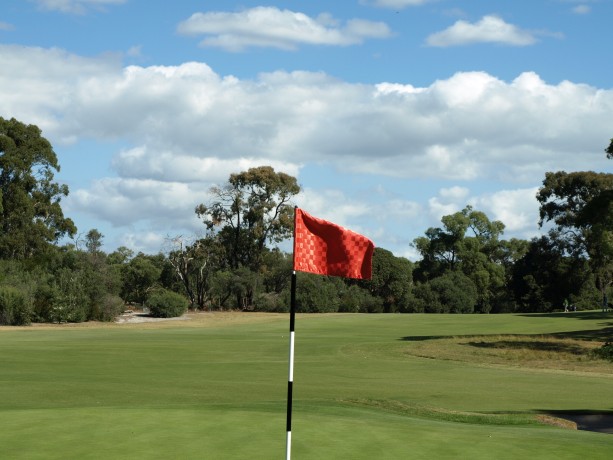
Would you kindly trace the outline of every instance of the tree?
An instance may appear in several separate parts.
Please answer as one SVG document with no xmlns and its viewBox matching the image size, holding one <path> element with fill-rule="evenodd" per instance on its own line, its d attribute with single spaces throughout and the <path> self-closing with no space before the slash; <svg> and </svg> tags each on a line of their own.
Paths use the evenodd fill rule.
<svg viewBox="0 0 613 460">
<path fill-rule="evenodd" d="M 422 282 L 430 281 L 451 272 L 459 271 L 465 274 L 477 288 L 478 296 L 475 310 L 485 313 L 490 312 L 505 293 L 505 271 L 501 261 L 504 254 L 503 245 L 499 238 L 504 231 L 504 224 L 499 221 L 492 221 L 482 212 L 475 210 L 470 206 L 466 206 L 462 211 L 442 217 L 443 228 L 428 228 L 426 236 L 414 239 L 414 245 L 423 257 L 415 271 L 417 279 Z M 419 288 L 422 292 L 427 293 L 427 288 Z"/>
<path fill-rule="evenodd" d="M 86 235 L 86 243 L 85 243 L 87 250 L 92 256 L 96 256 L 101 250 L 102 246 L 102 241 L 104 237 L 97 229 L 90 229 Z"/>
<path fill-rule="evenodd" d="M 68 187 L 54 182 L 54 172 L 60 169 L 56 155 L 50 143 L 42 136 L 39 128 L 33 125 L 26 125 L 14 119 L 7 120 L 0 118 L 0 258 L 25 259 L 46 251 L 49 245 L 55 243 L 65 235 L 73 236 L 77 230 L 71 219 L 64 217 L 60 204 L 61 198 L 68 195 Z"/>
<path fill-rule="evenodd" d="M 454 313 L 472 313 L 478 300 L 478 290 L 472 280 L 461 272 L 449 272 L 441 276 L 436 278 L 430 282 L 431 288 L 437 297 L 445 312 Z"/>
<path fill-rule="evenodd" d="M 162 270 L 155 263 L 154 257 L 139 253 L 126 264 L 122 266 L 122 272 L 123 284 L 121 296 L 126 302 L 134 302 L 144 304 L 150 292 L 159 278 Z"/>
<path fill-rule="evenodd" d="M 587 253 L 587 232 L 589 228 L 579 222 L 586 206 L 591 200 L 597 197 L 604 191 L 613 189 L 613 174 L 601 173 L 590 171 L 567 173 L 563 171 L 557 172 L 547 172 L 543 184 L 536 197 L 540 204 L 540 220 L 538 224 L 542 227 L 545 222 L 551 222 L 556 225 L 555 230 L 561 233 L 566 243 L 566 250 L 578 255 Z"/>
<path fill-rule="evenodd" d="M 587 258 L 590 268 L 596 279 L 596 284 L 601 293 L 604 302 L 606 291 L 613 281 L 613 255 L 612 242 L 613 234 L 611 230 L 613 222 L 613 174 L 589 171 L 568 173 L 561 171 L 553 173 L 548 171 L 537 196 L 540 206 L 540 225 L 551 221 L 555 226 L 550 233 L 555 233 L 562 250 L 567 254 L 576 258 Z"/>
<path fill-rule="evenodd" d="M 412 276 L 413 264 L 408 259 L 394 256 L 390 251 L 380 248 L 375 248 L 372 264 L 373 264 L 372 279 L 360 282 L 371 292 L 371 294 L 382 299 L 384 310 L 386 312 L 405 311 L 407 307 L 412 284 Z"/>
<path fill-rule="evenodd" d="M 227 184 L 222 187 L 214 187 L 210 190 L 215 199 L 210 205 L 200 204 L 196 209 L 196 213 L 203 221 L 208 229 L 221 228 L 221 237 L 226 243 L 229 249 L 229 258 L 231 267 L 247 266 L 256 270 L 261 263 L 262 253 L 266 243 L 278 243 L 291 235 L 293 224 L 293 210 L 289 202 L 300 190 L 295 177 L 282 173 L 277 173 L 271 166 L 261 166 L 236 174 L 231 174 Z"/>
<path fill-rule="evenodd" d="M 462 249 L 462 243 L 470 223 L 468 218 L 465 212 L 459 212 L 452 215 L 443 216 L 441 220 L 443 224 L 443 228 L 436 228 L 432 227 L 425 231 L 426 236 L 416 238 L 413 242 L 413 246 L 420 252 L 422 259 L 418 267 L 417 273 L 422 280 L 433 278 L 442 274 L 447 270 L 454 270 L 457 266 L 459 255 Z"/>
<path fill-rule="evenodd" d="M 292 235 L 293 223 L 293 210 L 290 201 L 301 190 L 295 178 L 284 173 L 277 173 L 271 166 L 261 166 L 236 174 L 231 174 L 227 184 L 221 187 L 213 187 L 210 191 L 214 198 L 210 204 L 201 204 L 196 207 L 196 213 L 203 221 L 207 229 L 216 231 L 221 244 L 225 249 L 228 268 L 235 272 L 241 269 L 249 269 L 257 275 L 262 266 L 267 244 L 276 244 Z M 232 283 L 238 307 L 244 307 L 245 303 L 252 304 L 254 289 L 237 289 L 236 283 Z"/>
<path fill-rule="evenodd" d="M 605 151 L 607 154 L 607 158 L 612 159 L 613 159 L 613 138 L 612 138 L 609 145 L 605 150 Z"/>
<path fill-rule="evenodd" d="M 182 237 L 173 238 L 172 243 L 174 247 L 168 254 L 168 260 L 174 270 L 175 276 L 179 279 L 192 306 L 204 309 L 207 304 L 211 302 L 212 277 L 221 266 L 223 251 L 216 236 L 209 236 L 197 240 L 190 244 L 185 242 Z"/>
<path fill-rule="evenodd" d="M 465 275 L 459 271 L 449 271 L 444 274 L 433 279 L 422 283 L 417 283 L 414 290 L 414 298 L 411 303 L 411 309 L 415 312 L 438 313 L 472 313 L 477 300 L 477 289 L 474 283 Z"/>
</svg>

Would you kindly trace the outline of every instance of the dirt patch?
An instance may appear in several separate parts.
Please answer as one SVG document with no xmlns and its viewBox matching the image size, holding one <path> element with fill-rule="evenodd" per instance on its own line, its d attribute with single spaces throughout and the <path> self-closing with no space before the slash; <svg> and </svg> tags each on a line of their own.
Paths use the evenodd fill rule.
<svg viewBox="0 0 613 460">
<path fill-rule="evenodd" d="M 132 324 L 153 322 L 157 322 L 175 320 L 189 320 L 190 318 L 186 313 L 180 317 L 165 318 L 161 318 L 153 317 L 146 313 L 140 312 L 125 312 L 114 321 L 119 324 Z"/>
<path fill-rule="evenodd" d="M 561 428 L 576 430 L 578 425 L 576 423 L 561 416 L 539 415 L 535 418 L 541 423 L 548 425 L 555 426 Z"/>
</svg>

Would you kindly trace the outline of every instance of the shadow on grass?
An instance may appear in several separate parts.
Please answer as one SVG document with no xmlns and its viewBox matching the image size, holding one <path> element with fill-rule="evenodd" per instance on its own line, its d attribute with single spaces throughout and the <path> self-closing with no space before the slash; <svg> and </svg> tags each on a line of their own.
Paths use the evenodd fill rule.
<svg viewBox="0 0 613 460">
<path fill-rule="evenodd" d="M 535 317 L 562 318 L 577 319 L 588 320 L 603 319 L 607 319 L 613 321 L 613 312 L 605 312 L 599 311 L 592 310 L 588 311 L 566 312 L 537 313 L 525 313 L 517 314 L 517 316 L 528 317 L 534 318 Z M 611 321 L 609 324 L 613 324 Z"/>
<path fill-rule="evenodd" d="M 503 334 L 507 336 L 518 337 L 549 337 L 561 339 L 572 339 L 588 341 L 613 342 L 613 322 L 603 323 L 605 327 L 598 329 L 574 331 L 555 332 L 546 334 Z M 441 339 L 454 338 L 487 337 L 488 334 L 471 335 L 462 336 L 440 335 L 414 336 L 409 336 L 401 337 L 399 340 L 403 341 L 416 342 Z M 485 343 L 484 347 L 494 347 L 496 344 L 489 343 Z M 532 341 L 524 343 L 540 343 Z M 545 349 L 534 346 L 535 349 Z M 516 342 L 509 342 L 510 345 Z M 497 336 L 502 334 L 493 334 Z"/>
<path fill-rule="evenodd" d="M 436 336 L 432 335 L 430 336 L 406 336 L 399 339 L 399 340 L 406 341 L 411 341 L 416 342 L 420 341 L 435 340 L 440 339 L 451 338 L 455 336 L 436 335 Z"/>
<path fill-rule="evenodd" d="M 561 332 L 548 334 L 549 336 L 557 338 L 568 338 L 580 340 L 593 341 L 599 341 L 604 342 L 609 341 L 613 341 L 613 326 L 609 326 L 601 329 L 575 331 Z"/>
</svg>

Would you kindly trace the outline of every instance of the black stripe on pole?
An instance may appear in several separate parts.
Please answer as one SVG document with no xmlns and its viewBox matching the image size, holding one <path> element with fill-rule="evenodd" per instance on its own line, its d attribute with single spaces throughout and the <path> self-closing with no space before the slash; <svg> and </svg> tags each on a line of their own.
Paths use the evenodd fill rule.
<svg viewBox="0 0 613 460">
<path fill-rule="evenodd" d="M 286 431 L 291 433 L 292 429 L 291 425 L 292 419 L 292 399 L 293 383 L 292 381 L 288 381 L 288 399 L 287 414 Z"/>
</svg>

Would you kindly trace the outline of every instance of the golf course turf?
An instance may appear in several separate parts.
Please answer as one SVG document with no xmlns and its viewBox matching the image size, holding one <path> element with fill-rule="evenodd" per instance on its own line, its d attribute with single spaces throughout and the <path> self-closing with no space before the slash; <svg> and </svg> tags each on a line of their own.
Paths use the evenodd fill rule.
<svg viewBox="0 0 613 460">
<path fill-rule="evenodd" d="M 613 450 L 613 435 L 573 429 L 574 425 L 561 418 L 564 414 L 613 413 L 613 363 L 594 359 L 589 352 L 610 337 L 613 315 L 595 311 L 544 315 L 369 315 L 361 314 L 297 315 L 294 377 L 293 459 L 576 459 L 609 459 Z M 0 327 L 0 459 L 272 459 L 284 456 L 288 344 L 288 314 L 200 313 L 188 315 L 187 320 L 136 324 L 37 325 L 21 328 Z"/>
</svg>

